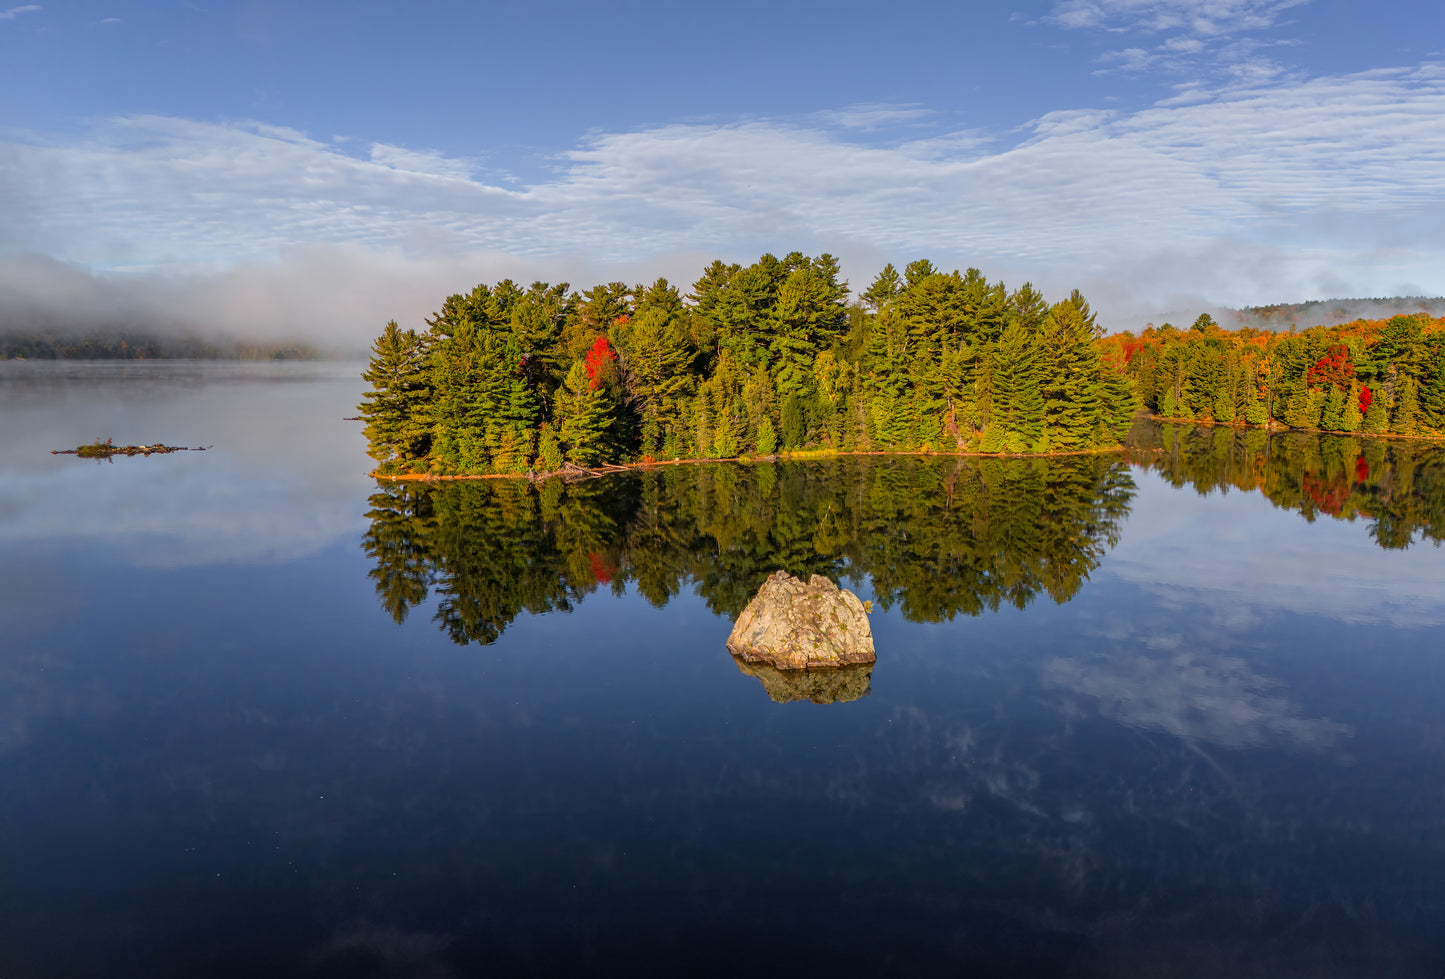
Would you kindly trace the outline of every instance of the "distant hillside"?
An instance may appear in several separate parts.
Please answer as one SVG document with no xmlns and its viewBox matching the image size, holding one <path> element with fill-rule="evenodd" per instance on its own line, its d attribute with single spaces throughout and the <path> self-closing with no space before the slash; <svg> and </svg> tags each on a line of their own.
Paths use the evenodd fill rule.
<svg viewBox="0 0 1445 979">
<path fill-rule="evenodd" d="M 1339 299 L 1249 307 L 1237 310 L 1223 309 L 1217 315 L 1220 324 L 1229 329 L 1250 328 L 1277 331 L 1293 331 L 1318 326 L 1334 326 L 1362 320 L 1375 320 L 1423 312 L 1432 317 L 1445 316 L 1445 297 L 1393 297 L 1389 298 Z"/>
<path fill-rule="evenodd" d="M 97 360 L 144 359 L 291 360 L 318 359 L 318 352 L 312 345 L 296 342 L 261 342 L 227 338 L 169 337 L 128 332 L 73 334 L 46 331 L 33 333 L 15 332 L 0 332 L 0 360 L 20 358 L 40 360 L 77 359 Z"/>
</svg>

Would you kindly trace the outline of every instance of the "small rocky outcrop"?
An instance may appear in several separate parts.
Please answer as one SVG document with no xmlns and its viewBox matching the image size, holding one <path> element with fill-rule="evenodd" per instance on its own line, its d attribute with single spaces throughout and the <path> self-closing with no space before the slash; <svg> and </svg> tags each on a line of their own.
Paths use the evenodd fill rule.
<svg viewBox="0 0 1445 979">
<path fill-rule="evenodd" d="M 766 663 L 780 670 L 799 670 L 876 662 L 871 629 L 863 604 L 852 592 L 841 589 L 828 578 L 815 574 L 807 584 L 781 570 L 771 574 L 737 620 L 726 645 L 741 661 Z"/>
</svg>

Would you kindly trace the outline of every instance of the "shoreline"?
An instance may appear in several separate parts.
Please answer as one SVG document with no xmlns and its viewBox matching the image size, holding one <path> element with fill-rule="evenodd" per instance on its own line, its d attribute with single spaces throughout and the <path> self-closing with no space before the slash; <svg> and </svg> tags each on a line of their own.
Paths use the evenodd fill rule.
<svg viewBox="0 0 1445 979">
<path fill-rule="evenodd" d="M 1316 435 L 1327 435 L 1360 438 L 1378 438 L 1423 441 L 1445 441 L 1445 434 L 1422 434 L 1412 435 L 1391 432 L 1369 433 L 1358 431 L 1354 432 L 1313 428 L 1294 428 L 1272 419 L 1264 424 L 1252 424 L 1244 421 L 1222 422 L 1211 419 L 1174 418 L 1157 415 L 1144 415 L 1149 420 L 1163 424 L 1188 425 L 1204 427 L 1217 427 L 1262 430 L 1270 434 L 1292 432 Z"/>
<path fill-rule="evenodd" d="M 439 482 L 499 479 L 541 482 L 556 478 L 578 480 L 652 469 L 664 466 L 693 465 L 715 463 L 750 464 L 795 461 L 803 462 L 845 457 L 870 456 L 912 456 L 932 458 L 1030 459 L 1051 458 L 1121 453 L 1127 452 L 1122 444 L 1114 447 L 1034 453 L 1008 453 L 868 450 L 802 450 L 765 456 L 745 456 L 717 458 L 691 458 L 612 464 L 596 469 L 573 467 L 547 472 L 439 475 L 427 473 L 380 474 L 374 469 L 366 475 L 379 481 L 402 482 Z"/>
<path fill-rule="evenodd" d="M 872 456 L 977 459 L 1039 459 L 1120 453 L 1128 454 L 1128 446 L 1121 444 L 1113 447 L 1036 453 L 989 453 L 977 451 L 824 450 L 800 450 L 763 456 L 744 455 L 720 458 L 686 458 L 610 464 L 595 468 L 567 466 L 560 470 L 541 472 L 440 475 L 427 473 L 380 474 L 376 469 L 366 473 L 369 478 L 389 482 L 440 482 L 486 480 L 524 480 L 537 483 L 556 478 L 575 481 L 670 466 L 722 463 L 748 464 Z M 1286 426 L 1274 420 L 1257 425 L 1241 421 L 1228 422 L 1144 415 L 1147 420 L 1163 424 L 1262 430 L 1269 434 L 1296 432 L 1304 434 L 1430 442 L 1445 442 L 1445 435 L 1408 435 L 1396 433 L 1369 433 L 1297 428 Z"/>
</svg>

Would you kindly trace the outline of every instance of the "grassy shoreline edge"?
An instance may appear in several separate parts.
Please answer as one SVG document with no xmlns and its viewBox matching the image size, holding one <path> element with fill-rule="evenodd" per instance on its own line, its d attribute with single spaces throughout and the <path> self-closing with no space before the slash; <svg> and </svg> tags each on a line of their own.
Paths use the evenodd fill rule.
<svg viewBox="0 0 1445 979">
<path fill-rule="evenodd" d="M 539 482 L 555 478 L 591 478 L 670 466 L 721 463 L 751 464 L 869 456 L 890 457 L 1017 459 L 1054 458 L 1124 453 L 1127 448 L 1122 445 L 1076 450 L 1064 450 L 1041 453 L 1010 453 L 866 450 L 805 450 L 761 456 L 748 455 L 720 458 L 691 458 L 612 464 L 598 468 L 567 467 L 549 472 L 438 475 L 429 473 L 382 474 L 377 470 L 372 470 L 366 475 L 379 481 L 398 482 L 434 482 L 488 480 L 524 480 Z"/>
</svg>

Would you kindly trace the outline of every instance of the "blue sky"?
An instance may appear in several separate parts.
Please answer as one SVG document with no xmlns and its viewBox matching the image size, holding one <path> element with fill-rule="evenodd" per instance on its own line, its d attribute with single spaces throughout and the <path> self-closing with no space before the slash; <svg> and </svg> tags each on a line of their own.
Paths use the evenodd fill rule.
<svg viewBox="0 0 1445 979">
<path fill-rule="evenodd" d="M 169 316 L 283 331 L 305 324 L 368 333 L 388 317 L 419 318 L 446 293 L 509 275 L 589 284 L 607 278 L 692 280 L 710 257 L 748 261 L 764 251 L 833 251 L 859 290 L 886 260 L 978 268 L 1013 285 L 1029 278 L 1051 294 L 1077 286 L 1119 327 L 1168 309 L 1337 297 L 1445 293 L 1445 11 L 1437 5 L 1303 0 L 1050 0 L 1028 4 L 566 3 L 562 4 L 0 2 L 0 311 L 67 301 L 80 311 Z"/>
</svg>

